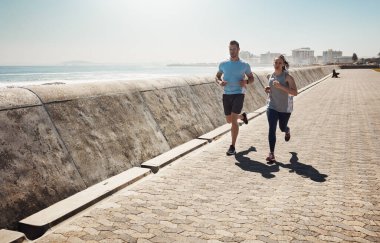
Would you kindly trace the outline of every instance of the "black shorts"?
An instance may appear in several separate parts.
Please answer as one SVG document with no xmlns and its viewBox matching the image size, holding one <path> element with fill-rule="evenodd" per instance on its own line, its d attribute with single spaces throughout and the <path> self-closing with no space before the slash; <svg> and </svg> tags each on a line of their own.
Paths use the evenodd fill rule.
<svg viewBox="0 0 380 243">
<path fill-rule="evenodd" d="M 223 102 L 224 112 L 226 116 L 231 115 L 231 113 L 240 114 L 242 110 L 244 101 L 244 94 L 230 94 L 232 95 L 223 94 Z"/>
</svg>

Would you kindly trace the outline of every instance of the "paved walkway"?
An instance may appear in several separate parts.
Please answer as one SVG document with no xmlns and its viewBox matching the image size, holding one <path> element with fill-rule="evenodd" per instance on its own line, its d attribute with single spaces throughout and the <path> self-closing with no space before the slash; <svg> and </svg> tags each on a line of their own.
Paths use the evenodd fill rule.
<svg viewBox="0 0 380 243">
<path fill-rule="evenodd" d="M 194 152 L 141 181 L 123 190 L 69 221 L 62 224 L 38 242 L 203 242 L 336 242 L 380 242 L 380 73 L 370 70 L 341 70 L 341 79 L 329 79 L 306 91 L 296 98 L 295 109 L 290 121 L 292 137 L 290 142 L 284 143 L 283 134 L 278 131 L 276 154 L 278 163 L 270 166 L 264 161 L 268 151 L 266 116 L 262 115 L 241 128 L 237 147 L 238 153 L 236 157 L 224 156 L 231 140 L 228 135 Z"/>
</svg>

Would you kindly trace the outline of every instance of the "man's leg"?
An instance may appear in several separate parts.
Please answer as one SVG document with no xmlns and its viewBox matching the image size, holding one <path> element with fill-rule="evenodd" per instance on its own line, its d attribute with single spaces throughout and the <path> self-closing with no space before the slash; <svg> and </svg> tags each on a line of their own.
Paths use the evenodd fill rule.
<svg viewBox="0 0 380 243">
<path fill-rule="evenodd" d="M 232 123 L 232 111 L 231 113 L 233 102 L 233 97 L 230 95 L 223 95 L 223 103 L 224 111 L 227 123 L 230 124 Z M 227 152 L 227 154 L 228 156 L 233 155 L 236 153 L 234 145 L 231 145 Z M 232 135 L 232 130 L 231 133 Z"/>
<path fill-rule="evenodd" d="M 232 113 L 231 116 L 231 133 L 232 141 L 232 145 L 235 146 L 239 131 L 239 127 L 238 120 L 240 115 L 235 113 Z"/>
<path fill-rule="evenodd" d="M 232 142 L 227 152 L 226 151 L 227 156 L 235 155 L 236 154 L 235 145 L 236 137 L 234 141 L 234 139 L 232 139 Z M 226 120 L 228 124 L 229 124 L 233 123 L 232 120 L 234 119 L 233 116 L 234 113 L 229 114 L 231 115 L 226 115 Z M 232 125 L 231 132 L 232 138 L 234 133 L 233 130 L 233 124 Z"/>
<path fill-rule="evenodd" d="M 244 116 L 240 114 L 243 108 L 244 99 L 245 95 L 243 94 L 237 94 L 239 95 L 235 95 L 233 100 L 231 118 L 231 129 L 232 145 L 235 146 L 239 131 L 239 128 L 238 119 L 244 119 Z"/>
<path fill-rule="evenodd" d="M 224 113 L 226 118 L 226 122 L 230 124 L 231 123 L 231 119 L 232 103 L 232 97 L 229 95 L 224 94 L 223 97 L 222 102 L 223 100 L 223 105 Z"/>
<path fill-rule="evenodd" d="M 232 119 L 231 116 L 232 115 L 226 115 L 226 122 L 229 124 L 231 124 Z"/>
<path fill-rule="evenodd" d="M 248 124 L 249 121 L 248 120 L 247 113 L 245 112 L 243 113 L 238 115 L 238 118 L 244 122 L 244 124 Z"/>
</svg>

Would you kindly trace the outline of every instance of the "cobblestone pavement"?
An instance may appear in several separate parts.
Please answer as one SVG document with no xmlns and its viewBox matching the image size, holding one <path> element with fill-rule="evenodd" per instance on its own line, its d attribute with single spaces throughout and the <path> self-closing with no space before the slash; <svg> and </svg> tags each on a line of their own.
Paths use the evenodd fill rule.
<svg viewBox="0 0 380 243">
<path fill-rule="evenodd" d="M 292 136 L 290 142 L 284 142 L 283 133 L 278 131 L 276 153 L 278 163 L 269 166 L 265 161 L 268 150 L 267 133 L 268 127 L 265 114 L 241 127 L 237 146 L 238 154 L 228 158 L 225 153 L 229 146 L 230 139 L 228 135 L 192 153 L 139 182 L 122 190 L 79 216 L 64 223 L 39 240 L 39 242 L 189 242 L 374 242 L 380 242 L 380 94 L 380 73 L 370 70 L 341 70 L 341 79 L 328 79 L 296 97 L 295 110 L 290 120 Z"/>
</svg>

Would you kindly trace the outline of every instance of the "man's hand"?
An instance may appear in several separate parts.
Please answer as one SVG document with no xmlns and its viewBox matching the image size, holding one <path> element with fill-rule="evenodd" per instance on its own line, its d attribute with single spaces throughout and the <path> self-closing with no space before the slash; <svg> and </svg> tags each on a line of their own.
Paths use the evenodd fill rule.
<svg viewBox="0 0 380 243">
<path fill-rule="evenodd" d="M 227 81 L 221 80 L 218 81 L 219 85 L 223 87 L 227 85 Z"/>
<path fill-rule="evenodd" d="M 247 86 L 247 80 L 241 80 L 240 82 L 240 86 L 244 88 L 248 87 Z"/>
<path fill-rule="evenodd" d="M 265 86 L 265 91 L 267 94 L 271 92 L 270 87 L 268 85 L 266 88 Z"/>
</svg>

